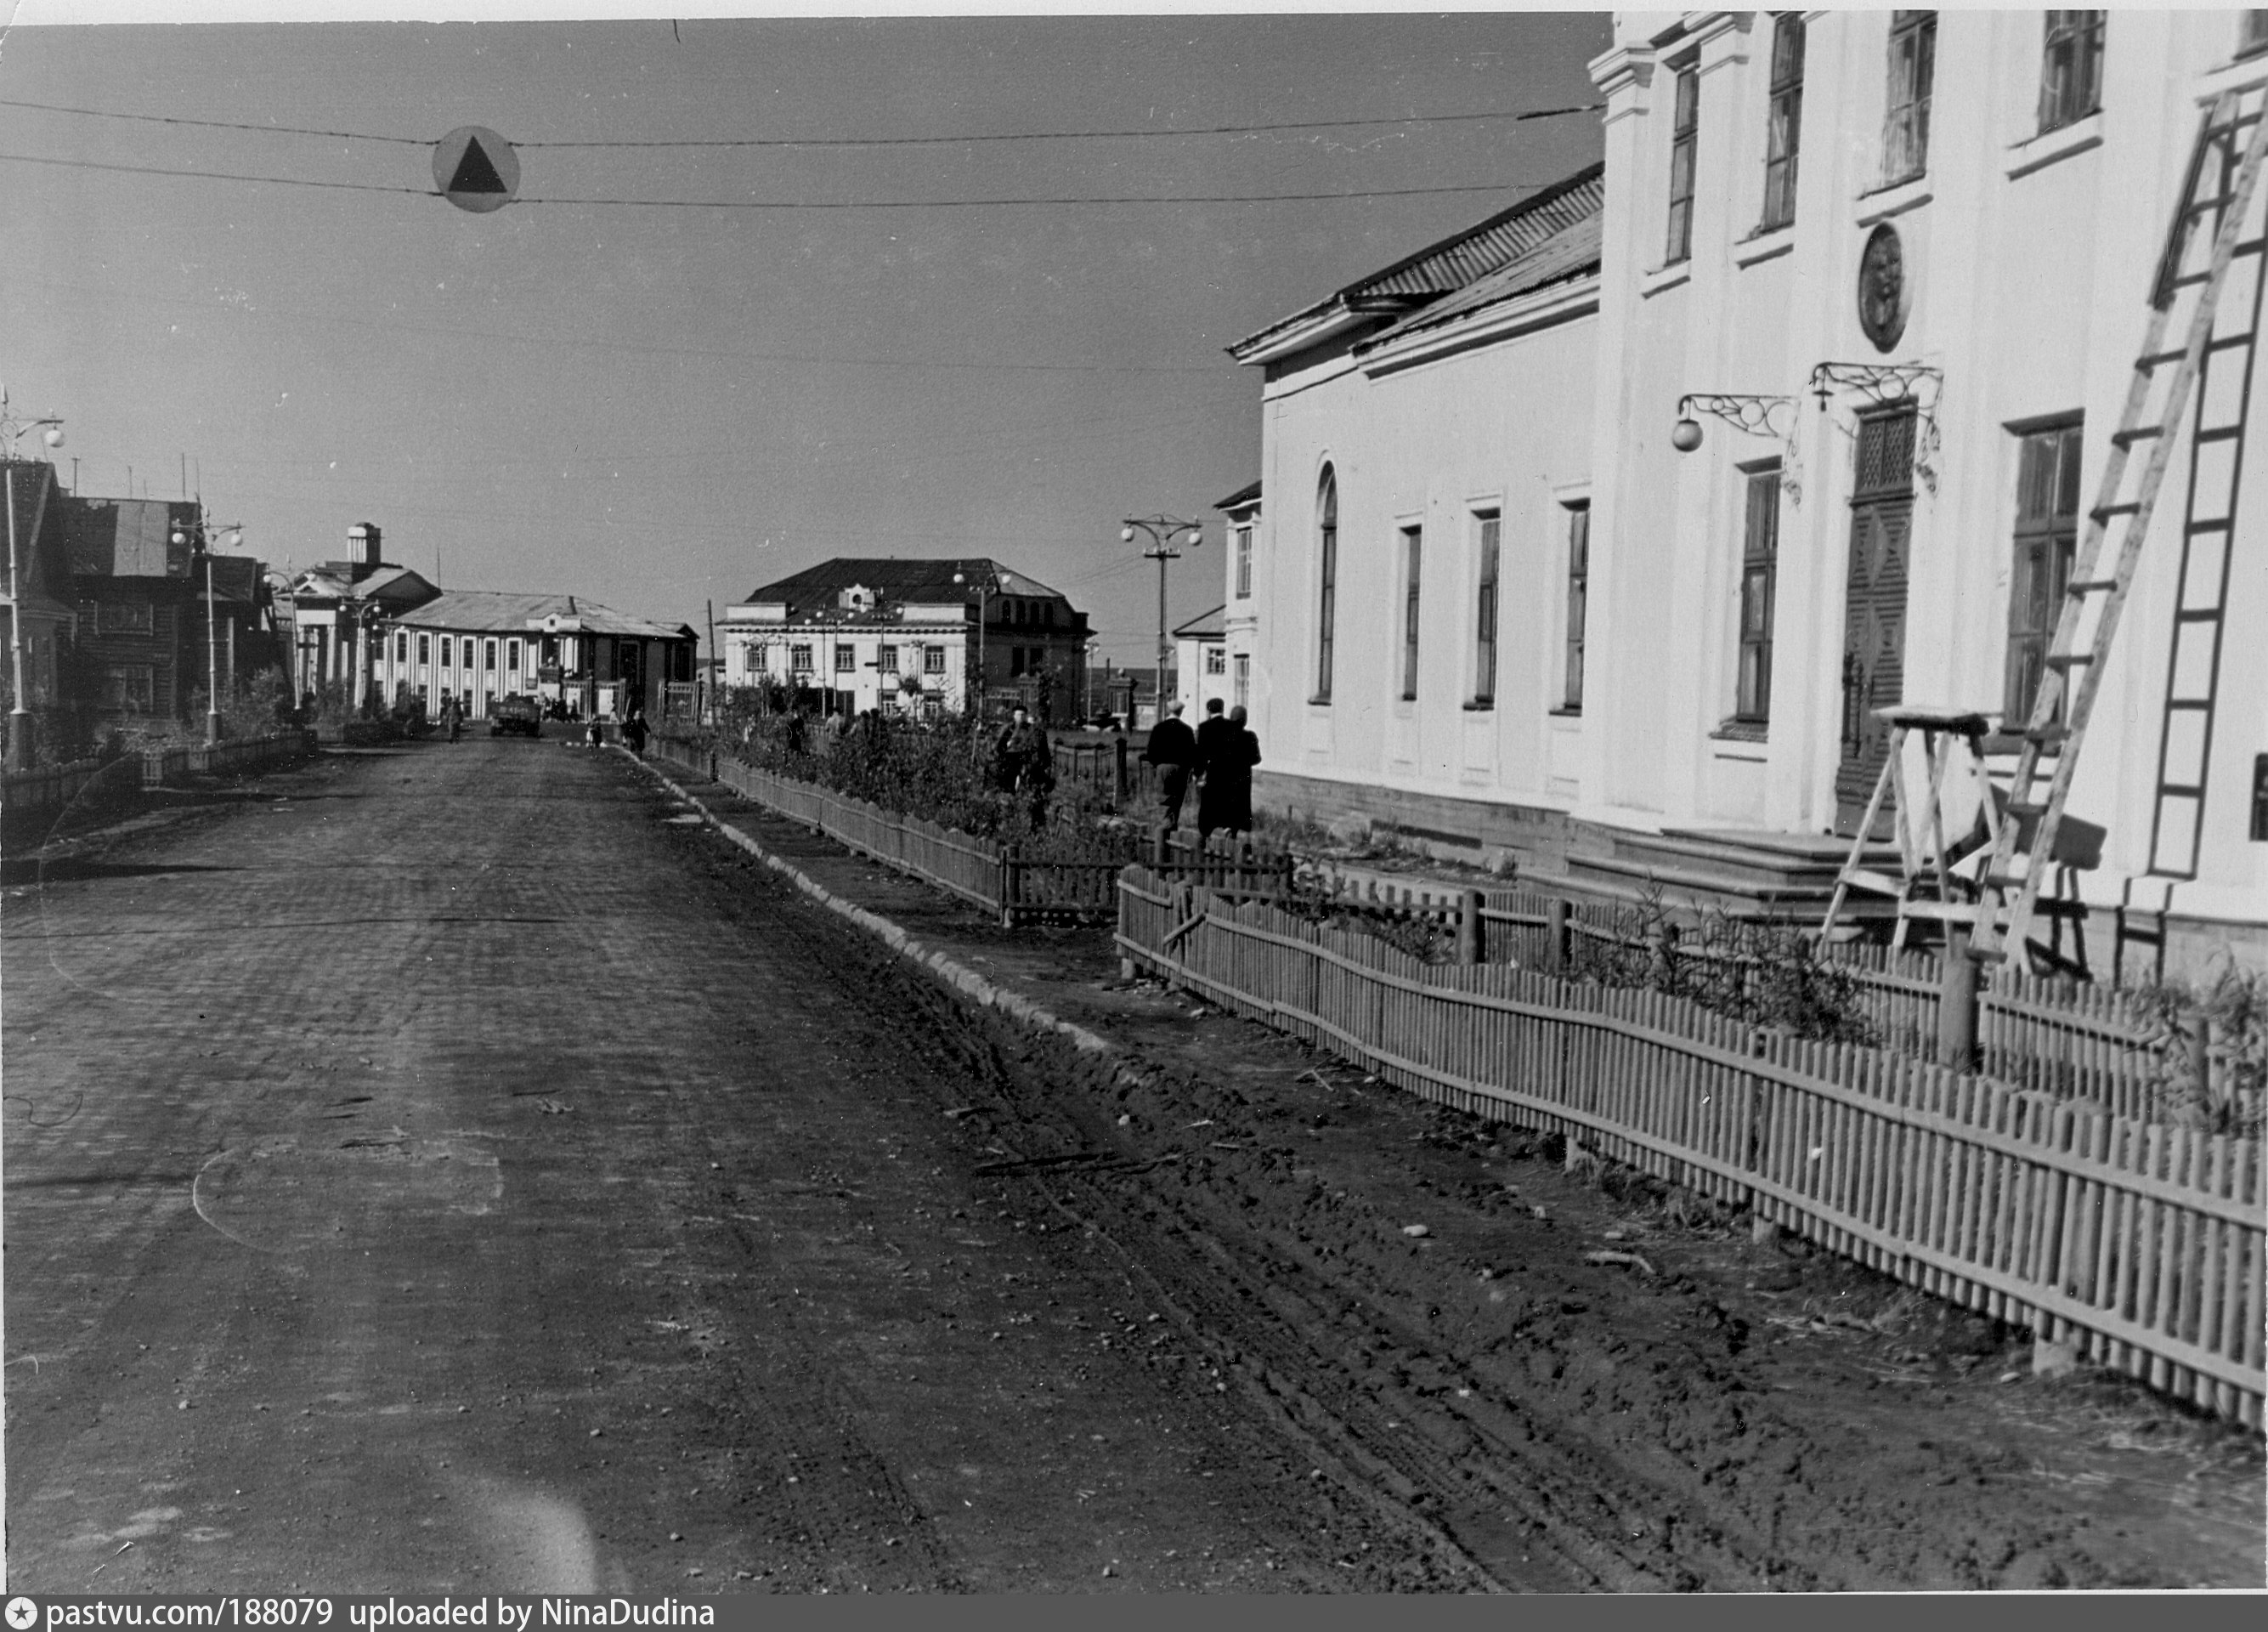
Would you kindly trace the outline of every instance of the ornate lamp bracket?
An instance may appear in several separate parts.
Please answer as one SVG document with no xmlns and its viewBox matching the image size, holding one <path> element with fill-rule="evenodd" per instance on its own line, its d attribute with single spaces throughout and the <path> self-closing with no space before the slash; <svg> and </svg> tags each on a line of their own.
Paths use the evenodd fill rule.
<svg viewBox="0 0 2268 1632">
<path fill-rule="evenodd" d="M 1793 425 L 1792 412 L 1785 422 L 1776 423 L 1773 417 L 1782 410 L 1793 410 L 1796 399 L 1786 395 L 1747 394 L 1690 393 L 1681 397 L 1677 411 L 1680 424 L 1691 423 L 1695 413 L 1715 416 L 1749 435 L 1784 438 Z"/>
<path fill-rule="evenodd" d="M 1837 392 L 1852 392 L 1868 406 L 1886 406 L 1911 401 L 1918 416 L 1912 470 L 1933 496 L 1937 490 L 1937 472 L 1933 460 L 1940 446 L 1937 408 L 1943 380 L 1942 369 L 1921 364 L 1882 364 L 1825 361 L 1814 366 L 1808 386 L 1822 414 Z"/>
</svg>

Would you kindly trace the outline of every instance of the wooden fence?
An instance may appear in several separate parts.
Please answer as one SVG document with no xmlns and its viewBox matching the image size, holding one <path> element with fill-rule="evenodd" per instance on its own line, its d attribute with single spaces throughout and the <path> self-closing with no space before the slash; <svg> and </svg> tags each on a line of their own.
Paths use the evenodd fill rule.
<svg viewBox="0 0 2268 1632">
<path fill-rule="evenodd" d="M 1310 1040 L 1409 1089 L 1477 1113 L 1565 1134 L 1668 1181 L 1725 1200 L 1931 1293 L 2080 1348 L 2093 1360 L 2258 1429 L 2264 1392 L 2264 1231 L 2261 1142 L 2156 1124 L 1874 1049 L 1813 1044 L 1741 1024 L 1672 997 L 1574 982 L 1505 963 L 1426 964 L 1366 934 L 1324 929 L 1263 902 L 1235 903 L 1134 866 L 1121 877 L 1118 943 L 1124 956 L 1231 1008 Z"/>
<path fill-rule="evenodd" d="M 148 750 L 107 760 L 92 758 L 0 777 L 0 815 L 11 822 L 57 815 L 76 803 L 92 801 L 111 804 L 131 801 L 144 789 L 158 787 L 188 774 L 235 775 L 264 770 L 316 751 L 313 729 L 291 728 L 208 745 L 195 744 Z"/>
<path fill-rule="evenodd" d="M 1110 919 L 1117 911 L 1117 875 L 1144 840 L 1131 829 L 1084 841 L 1085 855 L 1033 854 L 803 781 L 752 767 L 727 757 L 703 753 L 678 738 L 655 738 L 652 750 L 665 759 L 714 777 L 745 796 L 880 862 L 925 881 L 999 917 L 1005 925 L 1061 919 Z M 1177 870 L 1204 877 L 1225 889 L 1256 877 L 1280 883 L 1287 862 L 1233 853 L 1219 846 L 1201 855 L 1182 855 L 1171 864 Z"/>
</svg>

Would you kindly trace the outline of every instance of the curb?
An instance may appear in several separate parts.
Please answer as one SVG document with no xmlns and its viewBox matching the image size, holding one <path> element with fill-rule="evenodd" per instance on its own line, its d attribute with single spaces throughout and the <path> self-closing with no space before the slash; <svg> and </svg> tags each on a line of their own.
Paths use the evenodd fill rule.
<svg viewBox="0 0 2268 1632">
<path fill-rule="evenodd" d="M 723 836 L 768 867 L 789 878 L 804 894 L 886 944 L 899 956 L 979 1006 L 994 1008 L 1033 1030 L 1060 1034 L 1086 1053 L 1117 1055 L 1117 1047 L 1095 1032 L 1058 1016 L 1025 995 L 1001 986 L 942 951 L 932 951 L 892 920 L 834 894 L 787 860 L 768 851 L 745 832 L 722 819 L 667 773 L 615 743 L 608 746 L 634 762 L 696 810 Z"/>
</svg>

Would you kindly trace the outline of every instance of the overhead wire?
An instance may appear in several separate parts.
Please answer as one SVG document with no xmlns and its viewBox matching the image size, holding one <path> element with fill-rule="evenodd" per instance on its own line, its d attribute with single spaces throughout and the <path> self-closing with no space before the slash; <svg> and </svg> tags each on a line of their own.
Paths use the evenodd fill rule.
<svg viewBox="0 0 2268 1632">
<path fill-rule="evenodd" d="M 1604 111 L 1602 103 L 1533 110 L 1485 110 L 1457 114 L 1394 115 L 1192 127 L 1046 131 L 1021 131 L 883 137 L 606 138 L 512 141 L 519 149 L 730 149 L 888 147 L 1035 141 L 1145 139 L 1491 121 L 1519 122 Z M 435 138 L 118 111 L 2 98 L 0 107 L 137 122 L 430 147 Z"/>
</svg>

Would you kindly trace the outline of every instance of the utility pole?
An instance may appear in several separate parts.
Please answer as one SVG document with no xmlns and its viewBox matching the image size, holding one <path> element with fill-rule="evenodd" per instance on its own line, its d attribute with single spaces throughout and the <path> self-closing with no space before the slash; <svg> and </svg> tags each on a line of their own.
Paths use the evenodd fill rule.
<svg viewBox="0 0 2268 1632">
<path fill-rule="evenodd" d="M 707 663 L 703 671 L 703 683 L 702 693 L 704 723 L 713 726 L 716 722 L 715 693 L 721 684 L 723 674 L 720 653 L 717 650 L 713 609 L 713 597 L 704 602 L 708 634 L 708 648 Z"/>
<path fill-rule="evenodd" d="M 8 413 L 5 387 L 0 387 L 0 442 L 4 442 L 5 459 L 0 461 L 0 480 L 5 481 L 8 538 L 8 586 L 10 599 L 10 646 L 13 691 L 7 747 L 7 768 L 17 772 L 33 768 L 33 722 L 28 705 L 24 662 L 24 609 L 18 564 L 18 541 L 13 469 L 21 437 L 35 430 L 41 432 L 41 441 L 50 451 L 64 443 L 61 417 L 51 416 L 19 422 Z"/>
<path fill-rule="evenodd" d="M 1138 531 L 1152 539 L 1151 547 L 1142 551 L 1144 558 L 1158 560 L 1160 570 L 1157 662 L 1152 725 L 1163 720 L 1166 699 L 1166 678 L 1172 657 L 1168 637 L 1167 588 L 1167 563 L 1181 558 L 1182 550 L 1174 546 L 1174 539 L 1187 533 L 1190 549 L 1203 543 L 1201 522 L 1181 521 L 1161 515 L 1145 519 L 1128 518 L 1123 521 L 1120 536 L 1122 543 L 1134 543 Z"/>
</svg>

